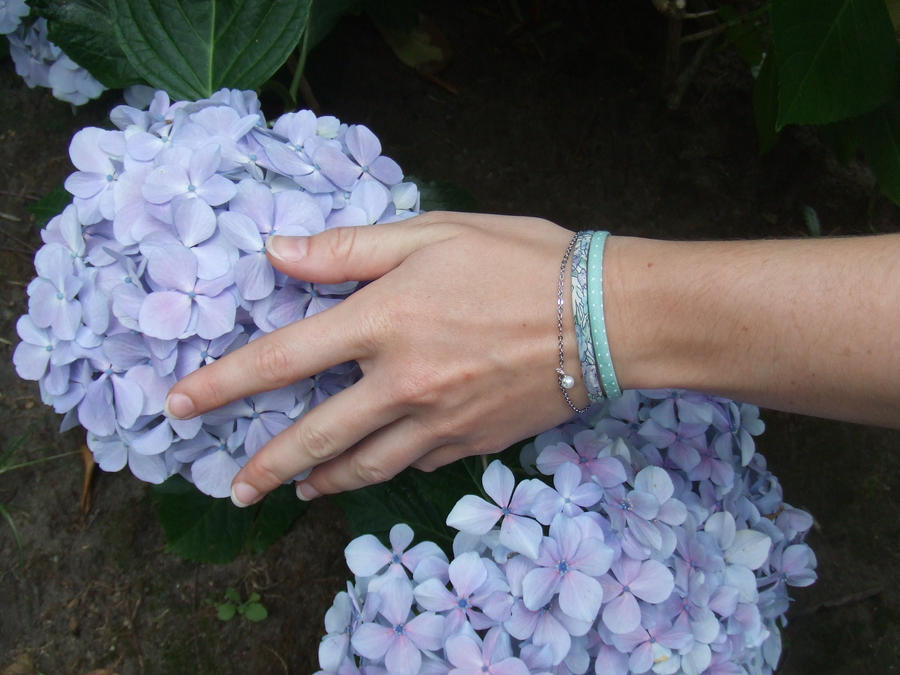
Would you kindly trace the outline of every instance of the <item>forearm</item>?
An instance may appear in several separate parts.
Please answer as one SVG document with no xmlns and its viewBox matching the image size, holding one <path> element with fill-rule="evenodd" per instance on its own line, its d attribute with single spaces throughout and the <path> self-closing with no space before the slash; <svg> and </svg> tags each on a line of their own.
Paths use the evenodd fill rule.
<svg viewBox="0 0 900 675">
<path fill-rule="evenodd" d="M 622 388 L 677 387 L 719 394 L 777 409 L 890 426 L 900 426 L 900 234 L 874 237 L 741 242 L 668 242 L 612 236 L 608 243 L 604 290 L 610 346 Z"/>
</svg>

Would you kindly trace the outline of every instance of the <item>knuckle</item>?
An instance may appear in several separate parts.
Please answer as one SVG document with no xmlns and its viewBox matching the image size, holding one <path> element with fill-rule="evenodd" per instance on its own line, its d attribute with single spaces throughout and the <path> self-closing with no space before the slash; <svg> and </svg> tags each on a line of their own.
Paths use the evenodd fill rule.
<svg viewBox="0 0 900 675">
<path fill-rule="evenodd" d="M 282 385 L 290 382 L 289 374 L 292 360 L 289 350 L 283 345 L 271 340 L 261 341 L 257 347 L 253 361 L 254 371 L 267 385 Z"/>
<path fill-rule="evenodd" d="M 368 457 L 360 457 L 355 460 L 354 465 L 354 473 L 361 483 L 368 485 L 385 482 L 393 477 L 394 473 L 384 466 Z"/>
<path fill-rule="evenodd" d="M 329 257 L 335 260 L 348 260 L 354 253 L 358 231 L 356 227 L 344 227 L 327 231 L 327 236 L 323 238 L 323 242 L 327 248 L 327 253 Z"/>
<path fill-rule="evenodd" d="M 267 453 L 260 453 L 257 459 L 247 465 L 247 469 L 250 473 L 249 482 L 258 489 L 267 492 L 282 484 L 287 477 L 283 477 L 277 466 L 270 463 Z"/>
<path fill-rule="evenodd" d="M 296 440 L 300 449 L 314 461 L 318 463 L 325 461 L 335 455 L 337 451 L 334 445 L 334 441 L 326 431 L 313 424 L 300 424 L 296 429 Z"/>
<path fill-rule="evenodd" d="M 394 381 L 394 397 L 402 405 L 412 408 L 427 408 L 435 406 L 442 399 L 441 394 L 444 384 L 439 375 L 429 371 L 417 371 L 413 371 Z"/>
</svg>

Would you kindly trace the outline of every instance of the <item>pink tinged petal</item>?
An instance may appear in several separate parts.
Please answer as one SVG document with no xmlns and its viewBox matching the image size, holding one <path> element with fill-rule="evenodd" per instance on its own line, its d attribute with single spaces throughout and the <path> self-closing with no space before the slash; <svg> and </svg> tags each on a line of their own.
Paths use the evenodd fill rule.
<svg viewBox="0 0 900 675">
<path fill-rule="evenodd" d="M 491 675 L 529 675 L 530 671 L 523 661 L 515 657 L 509 657 L 491 665 L 490 671 Z"/>
<path fill-rule="evenodd" d="M 602 618 L 604 624 L 612 633 L 623 634 L 635 630 L 640 624 L 641 614 L 637 601 L 631 593 L 624 592 L 604 606 Z"/>
<path fill-rule="evenodd" d="M 488 573 L 484 563 L 478 554 L 474 552 L 467 552 L 453 560 L 449 566 L 449 577 L 455 591 L 459 596 L 466 597 L 475 592 L 488 579 Z"/>
<path fill-rule="evenodd" d="M 370 163 L 368 173 L 378 180 L 387 185 L 394 185 L 401 182 L 403 178 L 403 173 L 401 167 L 391 158 L 384 156 L 380 156 Z"/>
<path fill-rule="evenodd" d="M 393 526 L 389 533 L 389 539 L 392 549 L 397 552 L 404 551 L 412 541 L 414 536 L 414 532 L 410 526 L 404 523 L 400 523 Z"/>
<path fill-rule="evenodd" d="M 558 589 L 560 581 L 560 576 L 556 568 L 540 567 L 529 572 L 523 580 L 522 586 L 524 603 L 527 608 L 533 610 L 539 610 L 550 601 Z"/>
<path fill-rule="evenodd" d="M 347 129 L 344 140 L 350 153 L 357 162 L 361 165 L 367 165 L 380 155 L 382 151 L 382 146 L 376 135 L 364 125 L 353 125 Z"/>
<path fill-rule="evenodd" d="M 271 294 L 275 285 L 275 272 L 265 253 L 254 253 L 240 257 L 235 266 L 235 283 L 244 300 L 252 301 L 259 300 Z"/>
<path fill-rule="evenodd" d="M 603 675 L 628 675 L 628 655 L 622 653 L 610 645 L 603 644 L 598 653 L 595 660 L 595 668 L 594 672 Z"/>
<path fill-rule="evenodd" d="M 116 435 L 109 438 L 100 438 L 93 434 L 88 433 L 87 441 L 96 461 L 104 471 L 113 472 L 119 471 L 126 465 L 128 457 L 127 450 L 122 442 Z"/>
<path fill-rule="evenodd" d="M 21 342 L 16 348 L 13 355 L 13 362 L 17 373 L 22 379 L 38 381 L 45 374 L 50 357 L 51 352 L 42 346 Z"/>
<path fill-rule="evenodd" d="M 141 193 L 146 200 L 153 204 L 163 204 L 168 202 L 176 196 L 187 193 L 190 184 L 187 173 L 184 169 L 176 165 L 165 165 L 156 168 L 148 174 L 141 188 Z"/>
<path fill-rule="evenodd" d="M 637 674 L 644 673 L 650 670 L 653 666 L 654 661 L 653 652 L 653 645 L 648 641 L 640 644 L 632 651 L 629 657 L 629 667 L 631 672 Z"/>
<path fill-rule="evenodd" d="M 476 641 L 469 635 L 460 633 L 448 638 L 444 647 L 446 656 L 450 663 L 457 668 L 464 668 L 474 670 L 480 672 L 485 662 L 481 649 Z"/>
<path fill-rule="evenodd" d="M 414 592 L 416 600 L 422 607 L 428 610 L 438 612 L 443 612 L 457 608 L 457 596 L 447 590 L 442 581 L 438 579 L 429 579 L 416 587 Z"/>
<path fill-rule="evenodd" d="M 192 247 L 210 238 L 216 230 L 216 217 L 211 207 L 202 200 L 188 199 L 180 201 L 174 208 L 173 213 L 174 224 L 182 242 L 186 247 Z"/>
<path fill-rule="evenodd" d="M 593 577 L 599 577 L 608 571 L 612 562 L 614 555 L 613 549 L 605 544 L 599 538 L 587 537 L 581 541 L 577 554 L 570 562 L 579 570 Z"/>
<path fill-rule="evenodd" d="M 405 630 L 410 639 L 418 648 L 433 651 L 440 649 L 442 645 L 443 641 L 445 617 L 429 613 L 423 613 L 415 617 L 406 623 Z"/>
<path fill-rule="evenodd" d="M 360 167 L 352 162 L 343 152 L 329 145 L 322 145 L 313 154 L 314 163 L 319 166 L 322 174 L 333 182 L 339 187 L 345 189 L 350 189 L 361 173 Z"/>
<path fill-rule="evenodd" d="M 364 181 L 354 188 L 350 198 L 350 205 L 362 209 L 366 214 L 366 224 L 374 224 L 384 213 L 390 201 L 390 193 L 384 186 L 377 182 L 373 181 Z"/>
<path fill-rule="evenodd" d="M 540 616 L 540 610 L 535 611 L 527 609 L 522 602 L 518 601 L 512 606 L 509 617 L 503 624 L 505 629 L 515 638 L 521 640 L 526 640 L 531 637 L 537 625 L 538 620 Z"/>
<path fill-rule="evenodd" d="M 107 379 L 99 379 L 88 384 L 86 390 L 84 398 L 78 408 L 78 418 L 82 426 L 98 436 L 109 436 L 115 432 L 115 415 L 113 405 L 113 396 L 112 387 Z"/>
<path fill-rule="evenodd" d="M 466 495 L 460 499 L 451 511 L 446 520 L 447 525 L 463 532 L 479 535 L 487 533 L 502 515 L 501 509 L 474 495 Z"/>
<path fill-rule="evenodd" d="M 421 653 L 408 637 L 404 636 L 398 636 L 389 647 L 385 655 L 385 664 L 387 671 L 390 675 L 417 675 L 420 671 L 422 663 Z"/>
<path fill-rule="evenodd" d="M 693 469 L 700 463 L 701 459 L 699 452 L 694 448 L 683 443 L 675 443 L 669 449 L 669 457 L 678 467 L 687 472 L 689 472 Z"/>
<path fill-rule="evenodd" d="M 116 418 L 122 428 L 129 429 L 133 426 L 142 409 L 144 401 L 143 393 L 138 385 L 114 374 L 110 379 L 113 387 Z"/>
<path fill-rule="evenodd" d="M 599 502 L 603 496 L 603 490 L 597 483 L 584 483 L 573 490 L 570 496 L 571 502 L 583 508 L 589 508 Z"/>
<path fill-rule="evenodd" d="M 373 534 L 365 534 L 351 541 L 344 550 L 345 559 L 350 570 L 356 575 L 362 577 L 372 576 L 390 563 L 391 557 L 390 553 Z"/>
<path fill-rule="evenodd" d="M 231 260 L 229 254 L 219 237 L 192 249 L 198 263 L 197 275 L 200 280 L 213 280 L 225 275 L 231 267 Z"/>
<path fill-rule="evenodd" d="M 577 570 L 570 570 L 563 576 L 559 590 L 559 604 L 562 611 L 571 617 L 584 622 L 592 623 L 598 615 L 603 599 L 603 591 L 599 581 Z"/>
<path fill-rule="evenodd" d="M 349 637 L 347 634 L 340 633 L 336 634 L 326 635 L 319 644 L 318 653 L 319 665 L 327 673 L 337 672 L 342 663 L 347 656 Z"/>
<path fill-rule="evenodd" d="M 76 198 L 81 199 L 90 199 L 108 187 L 110 181 L 107 180 L 106 175 L 97 173 L 75 172 L 66 179 L 64 185 L 65 189 Z M 112 176 L 112 171 L 108 175 Z"/>
<path fill-rule="evenodd" d="M 139 329 L 149 336 L 165 340 L 172 340 L 180 337 L 187 329 L 191 316 L 191 300 L 186 294 L 175 291 L 153 292 L 146 296 L 140 307 L 138 318 Z"/>
<path fill-rule="evenodd" d="M 507 467 L 499 460 L 494 460 L 487 468 L 482 477 L 482 484 L 486 492 L 499 506 L 504 507 L 508 505 L 515 485 L 515 480 L 511 470 Z"/>
<path fill-rule="evenodd" d="M 171 244 L 154 248 L 148 252 L 147 273 L 160 288 L 159 290 L 177 290 L 187 293 L 192 291 L 196 282 L 198 265 L 195 255 L 185 246 Z"/>
<path fill-rule="evenodd" d="M 642 545 L 647 546 L 656 551 L 661 549 L 663 542 L 662 534 L 655 524 L 649 522 L 641 518 L 627 518 L 628 527 L 631 533 Z"/>
<path fill-rule="evenodd" d="M 733 543 L 725 552 L 725 560 L 730 564 L 742 565 L 752 570 L 760 568 L 768 557 L 773 542 L 768 536 L 756 530 L 748 529 L 737 530 Z"/>
<path fill-rule="evenodd" d="M 366 658 L 378 660 L 383 657 L 394 640 L 396 635 L 393 628 L 372 623 L 362 623 L 354 632 L 351 639 L 351 644 L 358 653 Z"/>
<path fill-rule="evenodd" d="M 661 505 L 657 518 L 660 521 L 669 525 L 680 525 L 687 519 L 687 508 L 684 503 L 675 499 L 670 499 Z"/>
<path fill-rule="evenodd" d="M 632 593 L 641 599 L 652 604 L 657 604 L 666 600 L 671 594 L 674 587 L 674 578 L 670 570 L 661 563 L 654 560 L 649 560 L 642 563 L 639 575 L 629 585 Z"/>
<path fill-rule="evenodd" d="M 128 462 L 129 468 L 134 476 L 143 481 L 155 484 L 159 484 L 165 481 L 169 476 L 163 455 L 144 455 L 134 452 L 128 452 Z"/>
<path fill-rule="evenodd" d="M 236 190 L 235 184 L 231 180 L 220 175 L 213 175 L 196 188 L 196 194 L 202 199 L 212 206 L 219 206 L 227 202 L 234 197 Z"/>
<path fill-rule="evenodd" d="M 251 252 L 258 252 L 264 249 L 264 243 L 257 223 L 249 217 L 237 211 L 228 211 L 220 214 L 218 220 L 220 229 L 227 241 L 242 251 Z"/>
<path fill-rule="evenodd" d="M 501 523 L 500 536 L 500 543 L 511 550 L 522 554 L 531 559 L 537 559 L 539 548 L 543 535 L 543 529 L 539 523 L 530 518 L 514 515 L 507 515 Z"/>
<path fill-rule="evenodd" d="M 233 295 L 227 291 L 214 297 L 210 297 L 198 294 L 194 299 L 198 312 L 197 335 L 205 339 L 214 339 L 231 331 L 235 327 L 235 322 L 237 305 Z"/>
<path fill-rule="evenodd" d="M 651 520 L 657 516 L 659 508 L 659 503 L 653 495 L 636 490 L 632 490 L 627 496 L 628 501 L 631 505 L 631 511 L 637 516 L 646 520 Z"/>
<path fill-rule="evenodd" d="M 674 485 L 671 478 L 666 470 L 657 466 L 648 466 L 641 470 L 635 478 L 634 486 L 635 490 L 651 494 L 655 497 L 660 504 L 664 503 L 672 497 L 674 493 Z"/>
<path fill-rule="evenodd" d="M 316 201 L 307 194 L 298 190 L 286 190 L 275 195 L 273 231 L 283 235 L 295 235 L 315 234 L 325 230 L 325 223 L 322 211 Z"/>
<path fill-rule="evenodd" d="M 552 652 L 554 665 L 561 663 L 568 653 L 571 647 L 571 635 L 550 612 L 542 612 L 539 618 L 532 637 L 533 643 L 538 646 L 549 645 Z"/>
<path fill-rule="evenodd" d="M 381 589 L 382 604 L 380 610 L 381 615 L 392 625 L 396 626 L 407 621 L 413 599 L 413 590 L 408 580 L 404 578 L 387 581 Z"/>
<path fill-rule="evenodd" d="M 228 452 L 222 450 L 218 450 L 193 462 L 191 466 L 191 476 L 194 483 L 202 492 L 213 497 L 221 498 L 228 497 L 231 491 L 231 481 L 241 468 Z"/>
</svg>

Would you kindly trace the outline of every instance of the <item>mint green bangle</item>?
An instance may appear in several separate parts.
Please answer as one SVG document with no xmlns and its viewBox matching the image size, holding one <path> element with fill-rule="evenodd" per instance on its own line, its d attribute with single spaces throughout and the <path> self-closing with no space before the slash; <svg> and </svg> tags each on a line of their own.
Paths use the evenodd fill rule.
<svg viewBox="0 0 900 675">
<path fill-rule="evenodd" d="M 588 258 L 588 306 L 592 338 L 596 360 L 596 365 L 603 388 L 608 398 L 616 398 L 622 395 L 613 364 L 606 329 L 603 296 L 603 264 L 605 245 L 609 233 L 605 231 L 596 231 L 591 240 Z"/>
</svg>

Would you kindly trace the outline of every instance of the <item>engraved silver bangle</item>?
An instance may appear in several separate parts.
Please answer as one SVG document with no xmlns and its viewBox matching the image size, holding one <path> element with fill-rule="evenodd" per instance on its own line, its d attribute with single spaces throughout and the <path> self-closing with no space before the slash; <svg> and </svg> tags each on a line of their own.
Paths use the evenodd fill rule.
<svg viewBox="0 0 900 675">
<path fill-rule="evenodd" d="M 561 262 L 558 284 L 557 303 L 558 351 L 559 365 L 556 371 L 559 387 L 564 398 L 569 407 L 577 414 L 585 412 L 589 406 L 582 408 L 577 407 L 572 400 L 568 391 L 575 386 L 575 378 L 565 371 L 564 344 L 563 315 L 565 303 L 564 299 L 565 277 L 569 258 L 576 242 L 577 232 L 572 238 L 565 252 Z"/>
</svg>

